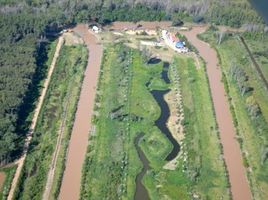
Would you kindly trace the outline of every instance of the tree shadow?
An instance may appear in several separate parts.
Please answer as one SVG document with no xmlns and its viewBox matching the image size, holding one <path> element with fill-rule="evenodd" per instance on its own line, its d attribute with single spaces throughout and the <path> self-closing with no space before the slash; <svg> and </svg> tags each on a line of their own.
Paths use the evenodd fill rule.
<svg viewBox="0 0 268 200">
<path fill-rule="evenodd" d="M 28 88 L 22 103 L 19 108 L 18 111 L 18 119 L 16 123 L 16 132 L 18 136 L 17 144 L 18 146 L 15 151 L 11 154 L 14 159 L 18 158 L 21 154 L 23 151 L 23 146 L 25 142 L 24 138 L 25 138 L 26 134 L 31 130 L 29 130 L 31 123 L 31 119 L 30 115 L 34 110 L 36 106 L 36 102 L 39 98 L 42 87 L 41 83 L 46 77 L 49 66 L 47 66 L 48 57 L 49 45 L 52 42 L 57 38 L 54 37 L 50 37 L 49 39 L 48 37 L 48 42 L 41 42 L 38 46 L 35 53 L 36 67 L 36 69 L 32 78 L 32 81 Z"/>
</svg>

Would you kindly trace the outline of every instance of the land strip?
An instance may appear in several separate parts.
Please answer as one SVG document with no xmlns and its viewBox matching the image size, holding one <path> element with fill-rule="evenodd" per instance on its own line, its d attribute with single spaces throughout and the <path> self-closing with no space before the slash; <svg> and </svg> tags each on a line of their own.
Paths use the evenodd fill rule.
<svg viewBox="0 0 268 200">
<path fill-rule="evenodd" d="M 16 161 L 17 167 L 11 186 L 7 200 L 12 200 L 13 198 L 14 192 L 16 188 L 18 180 L 20 176 L 26 157 L 27 153 L 31 140 L 33 136 L 33 132 L 36 126 L 37 120 L 38 117 L 45 98 L 47 91 L 51 78 L 52 73 L 53 73 L 60 50 L 64 42 L 64 41 L 63 37 L 59 37 L 58 43 L 55 52 L 53 59 L 48 72 L 47 77 L 44 82 L 43 88 L 36 107 L 34 113 L 29 131 L 29 132 L 26 137 L 24 148 L 22 156 L 19 160 Z"/>
<path fill-rule="evenodd" d="M 0 192 L 2 189 L 2 187 L 4 183 L 5 179 L 5 173 L 1 172 L 0 173 Z"/>
<path fill-rule="evenodd" d="M 258 63 L 257 63 L 246 42 L 242 36 L 240 36 L 240 39 L 245 48 L 248 53 L 251 60 L 259 75 L 265 86 L 267 91 L 268 91 L 268 82 L 263 73 Z"/>
<path fill-rule="evenodd" d="M 60 149 L 64 133 L 66 121 L 67 109 L 69 102 L 68 100 L 65 104 L 63 114 L 62 116 L 60 128 L 58 132 L 58 136 L 57 141 L 56 148 L 53 154 L 52 160 L 48 174 L 47 183 L 46 181 L 45 191 L 44 191 L 42 199 L 44 200 L 48 200 L 51 192 L 51 189 L 53 185 L 53 180 L 58 157 L 60 152 Z"/>
<path fill-rule="evenodd" d="M 102 55 L 102 46 L 98 42 L 94 34 L 90 33 L 86 25 L 77 25 L 74 29 L 75 32 L 81 36 L 85 43 L 89 51 L 88 65 L 85 72 L 84 77 L 83 83 L 78 104 L 74 123 L 66 160 L 66 167 L 64 173 L 61 187 L 60 192 L 59 199 L 69 200 L 79 199 L 80 187 L 83 163 L 87 148 L 88 143 L 88 139 L 91 126 L 91 115 L 93 114 L 93 110 L 95 95 L 96 91 L 95 90 L 97 83 L 99 71 L 101 63 Z"/>
<path fill-rule="evenodd" d="M 200 33 L 205 31 L 205 27 L 193 27 L 192 31 L 184 32 L 183 33 L 188 39 L 198 50 L 201 56 L 205 59 L 207 66 L 207 72 L 214 106 L 215 110 L 216 118 L 218 123 L 220 134 L 221 143 L 223 148 L 223 153 L 229 176 L 229 180 L 231 185 L 231 192 L 234 200 L 244 200 L 251 199 L 251 193 L 248 181 L 247 181 L 245 169 L 243 165 L 241 151 L 238 143 L 236 140 L 236 135 L 234 125 L 233 125 L 231 113 L 229 109 L 228 100 L 225 93 L 223 84 L 221 81 L 221 70 L 219 69 L 217 55 L 215 50 L 211 48 L 208 44 L 198 39 L 197 36 Z"/>
</svg>

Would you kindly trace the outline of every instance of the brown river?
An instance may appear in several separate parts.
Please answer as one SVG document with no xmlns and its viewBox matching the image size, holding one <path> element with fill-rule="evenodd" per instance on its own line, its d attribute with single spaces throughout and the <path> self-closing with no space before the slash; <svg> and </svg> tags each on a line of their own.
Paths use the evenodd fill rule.
<svg viewBox="0 0 268 200">
<path fill-rule="evenodd" d="M 231 187 L 231 192 L 234 200 L 248 200 L 252 198 L 252 197 L 248 181 L 246 175 L 246 171 L 243 165 L 241 151 L 238 143 L 236 139 L 236 134 L 232 119 L 231 113 L 229 109 L 229 105 L 227 97 L 224 89 L 224 85 L 222 81 L 221 82 L 222 76 L 221 71 L 218 65 L 218 60 L 217 56 L 216 51 L 212 48 L 206 43 L 198 39 L 197 36 L 200 33 L 205 31 L 206 27 L 195 27 L 190 31 L 181 33 L 185 35 L 189 41 L 191 43 L 196 47 L 199 52 L 201 57 L 205 60 L 206 64 L 207 71 L 214 107 L 216 115 L 216 119 L 219 127 L 221 143 L 223 147 L 223 154 L 227 168 L 229 176 L 229 180 Z"/>
<path fill-rule="evenodd" d="M 96 90 L 98 76 L 100 68 L 102 56 L 102 46 L 98 42 L 94 34 L 90 33 L 85 25 L 77 25 L 74 29 L 74 31 L 81 36 L 87 46 L 89 53 L 88 64 L 85 73 L 79 100 L 73 128 L 68 150 L 65 170 L 60 191 L 59 199 L 64 200 L 75 200 L 79 199 L 81 177 L 82 173 L 82 169 L 83 163 L 85 157 L 88 144 L 88 139 L 91 127 L 91 116 L 93 112 L 94 102 Z"/>
</svg>

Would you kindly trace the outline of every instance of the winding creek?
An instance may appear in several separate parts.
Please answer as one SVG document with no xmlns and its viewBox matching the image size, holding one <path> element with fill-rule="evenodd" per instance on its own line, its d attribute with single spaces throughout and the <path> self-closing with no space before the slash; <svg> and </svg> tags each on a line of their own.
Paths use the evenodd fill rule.
<svg viewBox="0 0 268 200">
<path fill-rule="evenodd" d="M 149 198 L 149 197 L 148 193 L 146 189 L 142 183 L 142 179 L 146 172 L 146 171 L 150 169 L 149 165 L 149 161 L 147 159 L 145 155 L 141 149 L 139 145 L 139 142 L 144 135 L 144 133 L 141 133 L 137 135 L 134 142 L 135 146 L 136 150 L 137 148 L 138 155 L 143 164 L 143 168 L 142 171 L 138 174 L 135 180 L 136 185 L 136 189 L 134 197 L 135 200 L 148 200 Z"/>
<path fill-rule="evenodd" d="M 165 160 L 168 161 L 170 161 L 174 159 L 178 154 L 180 150 L 180 146 L 176 140 L 172 135 L 168 127 L 167 126 L 167 122 L 169 118 L 170 114 L 170 110 L 168 105 L 164 98 L 165 95 L 169 92 L 170 92 L 170 89 L 166 90 L 154 90 L 150 91 L 154 98 L 157 102 L 160 107 L 161 111 L 161 113 L 159 117 L 155 122 L 155 124 L 161 131 L 169 140 L 172 144 L 173 146 L 172 150 L 167 156 Z M 164 62 L 163 65 L 163 69 L 161 74 L 161 78 L 168 84 L 170 83 L 170 80 L 168 76 L 169 63 L 168 62 Z"/>
<path fill-rule="evenodd" d="M 154 90 L 150 91 L 150 92 L 160 107 L 161 111 L 161 113 L 159 117 L 155 122 L 155 124 L 160 130 L 169 140 L 172 144 L 173 146 L 172 150 L 167 156 L 165 159 L 166 161 L 170 161 L 174 159 L 178 154 L 180 150 L 180 146 L 173 136 L 172 135 L 166 124 L 170 115 L 170 110 L 168 105 L 164 98 L 165 95 L 169 92 L 170 92 L 170 88 L 166 90 Z M 146 189 L 142 183 L 142 180 L 146 172 L 150 169 L 149 164 L 149 162 L 141 149 L 138 144 L 139 144 L 140 139 L 144 136 L 144 133 L 141 133 L 136 136 L 134 143 L 140 159 L 143 164 L 143 168 L 142 170 L 137 176 L 135 181 L 136 185 L 136 189 L 134 197 L 135 200 L 146 200 L 150 198 Z M 170 82 L 170 80 L 168 76 L 169 64 L 168 62 L 164 62 L 163 65 L 163 69 L 161 75 L 161 79 L 163 79 L 168 85 Z M 145 85 L 148 87 L 150 83 L 150 81 Z"/>
</svg>

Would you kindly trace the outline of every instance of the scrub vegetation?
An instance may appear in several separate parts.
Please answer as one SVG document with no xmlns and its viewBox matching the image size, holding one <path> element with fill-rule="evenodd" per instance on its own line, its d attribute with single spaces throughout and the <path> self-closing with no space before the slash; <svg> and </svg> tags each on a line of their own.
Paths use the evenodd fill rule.
<svg viewBox="0 0 268 200">
<path fill-rule="evenodd" d="M 218 38 L 216 28 L 211 28 L 199 37 L 209 42 L 215 47 L 218 52 L 224 77 L 225 87 L 228 92 L 231 108 L 233 115 L 233 119 L 235 123 L 239 142 L 243 151 L 244 164 L 247 169 L 252 191 L 255 199 L 268 199 L 268 181 L 267 177 L 268 169 L 268 149 L 267 145 L 268 139 L 268 109 L 267 105 L 268 99 L 268 94 L 265 86 L 242 43 L 238 36 L 240 34 L 227 34 L 219 46 L 217 42 Z M 248 44 L 264 75 L 267 77 L 266 66 L 266 58 L 265 53 L 266 45 L 263 44 L 267 41 L 267 35 L 259 33 L 247 33 L 240 33 Z"/>
<path fill-rule="evenodd" d="M 16 166 L 9 166 L 9 167 L 1 169 L 0 168 L 0 172 L 5 174 L 5 178 L 4 182 L 0 191 L 0 200 L 3 200 L 7 198 L 8 194 L 11 184 L 12 181 L 16 170 Z"/>
<path fill-rule="evenodd" d="M 223 162 L 221 155 L 217 129 L 212 107 L 206 75 L 204 67 L 197 70 L 192 59 L 177 56 L 171 66 L 176 68 L 180 77 L 181 86 L 183 97 L 183 105 L 185 112 L 185 126 L 184 153 L 178 160 L 178 167 L 174 170 L 167 170 L 162 167 L 166 164 L 165 158 L 171 150 L 171 144 L 164 134 L 155 126 L 154 122 L 159 117 L 161 110 L 149 90 L 159 90 L 174 89 L 174 83 L 166 84 L 160 77 L 163 67 L 163 62 L 155 64 L 148 64 L 141 52 L 126 47 L 120 43 L 112 46 L 108 45 L 104 55 L 99 85 L 96 98 L 95 115 L 93 121 L 96 130 L 90 134 L 89 146 L 84 166 L 81 193 L 81 199 L 132 199 L 135 192 L 135 177 L 143 168 L 134 145 L 134 140 L 139 133 L 145 133 L 139 144 L 150 163 L 150 168 L 145 175 L 142 181 L 148 191 L 150 199 L 162 199 L 166 196 L 172 199 L 191 199 L 194 194 L 207 199 L 218 198 L 229 199 L 228 185 Z M 173 79 L 171 70 L 168 75 Z"/>
<path fill-rule="evenodd" d="M 81 45 L 73 46 L 67 46 L 63 46 L 54 71 L 51 80 L 38 120 L 29 149 L 15 195 L 15 199 L 41 199 L 43 193 L 49 167 L 51 163 L 52 155 L 56 146 L 56 142 L 62 121 L 65 121 L 64 131 L 60 155 L 59 154 L 54 180 L 55 184 L 51 196 L 57 195 L 58 189 L 63 171 L 64 166 L 63 165 L 67 146 L 72 128 L 73 121 L 79 94 L 87 59 L 87 48 Z"/>
</svg>

